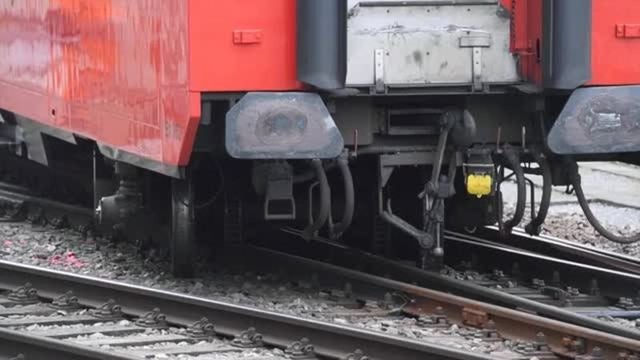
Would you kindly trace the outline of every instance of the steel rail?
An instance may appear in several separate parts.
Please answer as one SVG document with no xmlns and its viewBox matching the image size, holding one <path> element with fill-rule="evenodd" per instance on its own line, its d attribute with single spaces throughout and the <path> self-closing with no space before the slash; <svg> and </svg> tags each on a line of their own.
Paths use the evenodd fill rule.
<svg viewBox="0 0 640 360">
<path fill-rule="evenodd" d="M 379 276 L 388 277 L 401 281 L 413 283 L 427 288 L 440 290 L 466 297 L 488 302 L 512 308 L 517 308 L 571 324 L 577 325 L 582 329 L 587 328 L 628 339 L 634 344 L 633 348 L 640 348 L 640 331 L 618 326 L 596 319 L 585 316 L 560 308 L 468 282 L 445 276 L 438 273 L 426 271 L 372 254 L 338 245 L 317 241 L 309 244 L 298 255 L 313 259 L 329 260 L 332 264 Z M 618 276 L 622 275 L 627 292 L 634 291 L 640 283 L 638 276 L 614 271 L 607 269 L 599 269 L 603 275 L 609 275 L 601 278 L 601 284 L 604 289 L 614 289 L 621 285 L 621 280 Z M 547 264 L 541 263 L 535 266 L 542 271 L 550 271 L 554 269 Z M 469 248 L 463 247 L 462 253 L 468 255 L 473 251 Z M 547 257 L 538 256 L 536 260 L 558 260 Z M 469 241 L 464 246 L 483 246 Z M 570 262 L 562 262 L 558 264 L 563 264 L 576 270 Z M 593 269 L 597 268 L 584 265 L 578 270 Z M 497 246 L 489 249 L 502 252 L 503 248 Z M 521 251 L 522 256 L 531 255 Z M 446 240 L 453 239 L 446 236 Z"/>
<path fill-rule="evenodd" d="M 477 239 L 489 240 L 495 243 L 499 243 L 507 247 L 516 248 L 553 256 L 569 260 L 627 272 L 636 274 L 640 274 L 640 262 L 638 259 L 608 251 L 590 247 L 584 245 L 553 237 L 547 236 L 533 236 L 528 234 L 521 229 L 514 229 L 508 239 L 500 239 L 497 228 L 492 225 L 482 229 L 478 229 L 474 234 L 465 234 L 451 231 L 447 231 L 447 235 Z"/>
<path fill-rule="evenodd" d="M 571 286 L 584 289 L 588 289 L 595 278 L 602 293 L 612 298 L 637 296 L 640 289 L 640 274 L 636 274 L 562 259 L 529 251 L 507 246 L 501 243 L 492 242 L 481 238 L 465 236 L 463 237 L 448 235 L 451 257 L 462 261 L 469 254 L 474 254 L 483 258 L 483 262 L 489 263 L 496 268 L 501 268 L 510 272 L 513 263 L 517 262 L 522 273 L 528 274 L 530 278 L 552 279 L 555 273 L 564 274 L 565 279 L 570 276 L 570 282 L 566 282 Z"/>
<path fill-rule="evenodd" d="M 73 274 L 4 261 L 0 261 L 0 288 L 10 289 L 21 285 L 28 280 L 38 291 L 40 297 L 53 298 L 71 290 L 83 305 L 98 306 L 106 299 L 112 298 L 121 305 L 124 313 L 139 316 L 154 308 L 159 308 L 166 314 L 169 323 L 184 326 L 190 325 L 204 316 L 214 322 L 217 333 L 227 336 L 236 336 L 249 327 L 253 327 L 263 334 L 265 344 L 283 347 L 303 337 L 311 339 L 317 354 L 326 357 L 340 359 L 351 353 L 356 349 L 362 349 L 369 356 L 376 359 L 490 359 L 490 357 L 415 340 L 382 334 L 377 332 L 308 319 L 301 318 L 213 300 L 124 284 L 108 280 Z"/>
<path fill-rule="evenodd" d="M 72 205 L 55 200 L 45 198 L 30 194 L 31 190 L 20 186 L 2 182 L 0 182 L 0 199 L 3 199 L 13 201 L 21 201 L 33 205 L 37 205 L 47 209 L 54 209 L 67 215 L 77 217 L 89 220 L 93 219 L 93 211 L 89 208 L 76 205 Z"/>
<path fill-rule="evenodd" d="M 92 360 L 96 359 L 109 360 L 139 360 L 139 358 L 120 353 L 116 353 L 96 348 L 92 348 L 60 340 L 34 335 L 24 332 L 0 328 L 0 358 L 5 359 L 11 359 L 21 355 L 27 360 L 36 359 L 54 359 L 77 360 Z"/>
<path fill-rule="evenodd" d="M 512 305 L 514 298 L 508 294 L 460 281 L 433 275 L 413 267 L 402 266 L 394 263 L 390 266 L 390 261 L 370 255 L 366 264 L 358 263 L 360 256 L 351 257 L 350 266 L 364 266 L 364 271 L 358 271 L 267 249 L 255 247 L 244 247 L 240 250 L 245 262 L 253 264 L 261 264 L 263 270 L 273 270 L 273 263 L 286 268 L 289 274 L 297 274 L 310 280 L 312 273 L 320 274 L 320 281 L 343 282 L 350 282 L 355 292 L 369 293 L 380 287 L 393 291 L 401 292 L 414 297 L 417 302 L 414 306 L 426 311 L 432 311 L 439 306 L 455 320 L 463 322 L 465 312 L 484 313 L 495 322 L 496 328 L 504 337 L 534 341 L 539 332 L 544 333 L 549 344 L 557 351 L 561 353 L 564 339 L 571 337 L 586 339 L 590 348 L 598 346 L 607 354 L 613 356 L 624 350 L 629 351 L 640 351 L 640 332 L 616 331 L 621 329 L 601 322 L 529 300 L 519 298 L 518 304 L 528 310 L 540 310 L 548 315 L 555 315 L 553 319 L 518 310 L 511 309 L 423 287 L 424 283 L 456 284 L 452 287 L 466 291 L 483 289 L 486 297 Z M 416 281 L 420 285 L 413 285 L 388 278 L 389 276 Z M 383 275 L 388 277 L 376 276 L 366 272 Z"/>
</svg>

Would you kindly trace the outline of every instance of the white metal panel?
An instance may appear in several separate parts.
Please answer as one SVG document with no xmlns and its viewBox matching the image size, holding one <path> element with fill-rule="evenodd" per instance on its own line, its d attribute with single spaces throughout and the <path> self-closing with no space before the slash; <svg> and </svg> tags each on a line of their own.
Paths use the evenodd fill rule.
<svg viewBox="0 0 640 360">
<path fill-rule="evenodd" d="M 507 12 L 494 0 L 445 1 L 441 0 L 397 0 L 367 1 L 349 0 L 348 27 L 348 57 L 347 86 L 376 86 L 376 74 L 383 73 L 385 85 L 404 87 L 474 84 L 474 70 L 476 83 L 513 83 L 518 81 L 516 58 L 509 52 L 510 19 Z M 384 50 L 384 70 L 376 69 L 375 53 Z"/>
</svg>

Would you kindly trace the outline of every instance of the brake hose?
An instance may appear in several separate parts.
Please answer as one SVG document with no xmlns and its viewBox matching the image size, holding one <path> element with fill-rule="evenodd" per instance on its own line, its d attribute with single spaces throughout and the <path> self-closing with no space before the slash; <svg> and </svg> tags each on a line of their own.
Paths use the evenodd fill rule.
<svg viewBox="0 0 640 360">
<path fill-rule="evenodd" d="M 625 244 L 631 244 L 640 241 L 640 234 L 637 234 L 629 236 L 625 236 L 617 235 L 607 230 L 599 221 L 592 212 L 584 194 L 581 184 L 581 177 L 578 171 L 578 164 L 572 160 L 569 162 L 570 180 L 574 188 L 577 199 L 588 221 L 599 234 L 608 240 L 616 243 Z"/>
<path fill-rule="evenodd" d="M 549 210 L 552 188 L 552 176 L 550 167 L 543 153 L 534 149 L 533 156 L 539 167 L 540 173 L 543 179 L 543 188 L 541 200 L 537 216 L 533 217 L 529 223 L 525 227 L 526 232 L 532 235 L 540 235 L 541 227 L 545 220 Z M 533 203 L 534 196 L 532 196 L 531 198 Z"/>
<path fill-rule="evenodd" d="M 501 211 L 498 219 L 499 229 L 502 236 L 507 236 L 511 234 L 511 230 L 520 223 L 525 213 L 526 199 L 526 192 L 524 172 L 520 164 L 519 154 L 508 144 L 503 147 L 503 153 L 508 165 L 513 171 L 516 177 L 517 191 L 517 200 L 515 212 L 512 218 L 503 223 Z M 502 197 L 500 193 L 498 199 L 502 207 Z"/>
</svg>

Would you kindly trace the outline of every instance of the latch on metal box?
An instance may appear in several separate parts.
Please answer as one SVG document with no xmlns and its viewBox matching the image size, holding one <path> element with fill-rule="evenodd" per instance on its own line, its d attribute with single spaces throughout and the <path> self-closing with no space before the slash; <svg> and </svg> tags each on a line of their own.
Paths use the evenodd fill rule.
<svg viewBox="0 0 640 360">
<path fill-rule="evenodd" d="M 471 48 L 472 52 L 471 61 L 472 59 L 472 81 L 474 90 L 482 90 L 483 86 L 482 79 L 482 48 L 487 48 L 491 47 L 492 39 L 490 33 L 478 32 L 470 32 L 468 31 L 466 35 L 459 38 L 459 48 Z"/>
</svg>

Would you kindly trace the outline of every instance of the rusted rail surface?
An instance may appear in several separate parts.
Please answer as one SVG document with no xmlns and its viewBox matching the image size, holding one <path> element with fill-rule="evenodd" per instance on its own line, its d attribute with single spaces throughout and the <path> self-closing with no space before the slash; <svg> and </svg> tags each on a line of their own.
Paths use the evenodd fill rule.
<svg viewBox="0 0 640 360">
<path fill-rule="evenodd" d="M 523 311 L 495 305 L 387 278 L 308 259 L 259 248 L 242 248 L 244 260 L 266 269 L 275 264 L 285 268 L 288 273 L 294 273 L 306 278 L 314 274 L 329 282 L 350 282 L 354 290 L 365 294 L 382 290 L 400 292 L 412 298 L 411 304 L 405 307 L 404 311 L 417 316 L 442 312 L 452 322 L 483 328 L 489 331 L 496 331 L 498 336 L 513 339 L 519 339 L 539 344 L 538 348 L 531 349 L 531 357 L 548 346 L 557 355 L 572 358 L 587 356 L 592 353 L 604 355 L 606 359 L 616 359 L 620 353 L 640 353 L 640 333 L 620 331 L 628 336 L 611 333 L 606 330 L 617 330 L 613 327 L 597 330 L 592 327 L 575 325 L 564 321 L 561 317 L 576 315 L 550 305 L 534 304 L 537 308 L 541 307 L 558 316 L 558 320 Z M 398 278 L 413 279 L 422 284 L 425 277 L 420 275 L 423 271 L 407 266 L 392 264 L 397 272 L 388 271 L 386 275 Z M 359 264 L 368 270 L 377 265 L 376 273 L 380 275 L 392 267 L 387 260 L 372 256 L 368 265 Z M 357 267 L 361 258 L 351 257 L 353 266 Z M 442 277 L 443 282 L 456 281 Z M 485 289 L 490 293 L 500 293 L 491 289 Z M 468 285 L 458 281 L 458 285 Z M 603 325 L 594 321 L 593 325 Z M 589 323 L 589 318 L 582 319 Z"/>
</svg>

